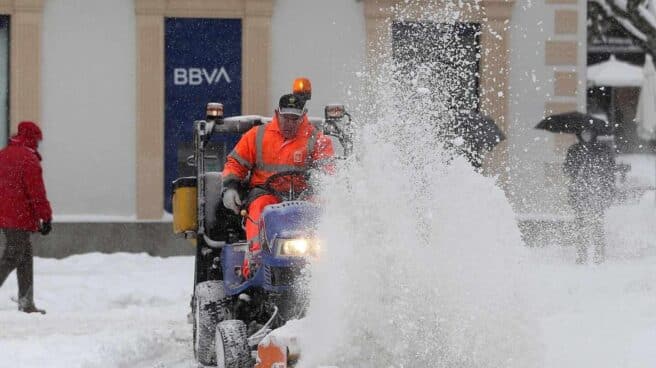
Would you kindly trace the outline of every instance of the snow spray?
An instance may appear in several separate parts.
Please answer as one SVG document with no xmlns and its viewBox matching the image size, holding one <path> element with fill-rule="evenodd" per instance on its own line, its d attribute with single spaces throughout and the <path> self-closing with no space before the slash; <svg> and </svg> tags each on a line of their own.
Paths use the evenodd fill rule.
<svg viewBox="0 0 656 368">
<path fill-rule="evenodd" d="M 301 367 L 333 366 L 350 367 L 539 367 L 539 350 L 532 339 L 535 329 L 524 315 L 521 279 L 526 272 L 526 252 L 510 205 L 495 179 L 481 175 L 465 160 L 448 148 L 459 144 L 441 138 L 441 132 L 451 123 L 448 111 L 453 110 L 453 102 L 464 102 L 447 93 L 454 82 L 448 73 L 434 74 L 435 66 L 425 65 L 414 68 L 394 62 L 390 54 L 382 66 L 361 73 L 368 92 L 357 105 L 353 114 L 357 119 L 356 153 L 340 164 L 336 174 L 324 179 L 322 197 L 325 202 L 325 213 L 321 224 L 322 256 L 313 269 L 311 305 L 300 335 L 302 350 Z M 433 22 L 453 22 L 452 13 L 441 9 L 424 9 Z M 397 12 L 397 19 L 403 19 L 403 12 Z"/>
</svg>

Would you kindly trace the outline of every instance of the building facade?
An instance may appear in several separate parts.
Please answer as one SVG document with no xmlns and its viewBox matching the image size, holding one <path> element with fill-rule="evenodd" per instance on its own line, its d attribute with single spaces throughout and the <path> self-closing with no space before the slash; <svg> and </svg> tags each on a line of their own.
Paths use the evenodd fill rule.
<svg viewBox="0 0 656 368">
<path fill-rule="evenodd" d="M 427 21 L 426 9 L 438 9 L 447 4 L 438 0 L 330 0 L 1 0 L 0 11 L 6 18 L 8 51 L 3 59 L 3 34 L 0 26 L 0 90 L 5 59 L 8 97 L 5 132 L 14 130 L 20 120 L 39 120 L 46 137 L 41 148 L 47 188 L 61 233 L 48 241 L 66 243 L 70 251 L 135 249 L 147 242 L 170 242 L 166 212 L 167 183 L 184 153 L 184 143 L 170 141 L 177 134 L 184 136 L 193 119 L 202 117 L 203 99 L 210 97 L 230 101 L 230 112 L 271 115 L 277 96 L 287 92 L 294 77 L 309 76 L 315 86 L 309 113 L 321 116 L 321 106 L 335 102 L 347 103 L 364 88 L 357 73 L 374 67 L 392 48 L 392 27 L 399 13 L 388 10 L 393 6 L 406 6 L 402 21 Z M 518 213 L 525 217 L 565 213 L 561 165 L 572 137 L 556 136 L 532 129 L 545 114 L 585 108 L 585 0 L 551 0 L 528 2 L 509 0 L 460 1 L 455 21 L 480 26 L 479 98 L 481 110 L 495 119 L 508 137 L 489 156 L 488 169 L 499 176 Z M 102 245 L 79 246 L 91 229 Z M 188 121 L 181 121 L 179 111 L 193 111 Z M 142 247 L 155 252 L 156 244 Z M 191 105 L 198 106 L 198 111 L 188 110 Z"/>
</svg>

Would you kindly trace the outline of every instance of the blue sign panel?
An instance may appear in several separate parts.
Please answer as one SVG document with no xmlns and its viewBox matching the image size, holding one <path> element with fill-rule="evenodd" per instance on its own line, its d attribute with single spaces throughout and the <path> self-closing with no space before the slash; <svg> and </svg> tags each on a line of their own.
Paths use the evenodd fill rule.
<svg viewBox="0 0 656 368">
<path fill-rule="evenodd" d="M 208 102 L 223 102 L 226 116 L 241 114 L 241 79 L 242 29 L 241 20 L 233 19 L 167 18 L 165 22 L 165 151 L 165 209 L 171 213 L 171 182 L 178 177 L 193 175 L 193 170 L 186 165 L 186 158 L 193 153 L 193 121 L 205 118 L 205 107 Z M 239 137 L 216 137 L 210 146 L 221 159 L 232 149 Z M 222 166 L 223 162 L 216 162 L 217 170 Z"/>
</svg>

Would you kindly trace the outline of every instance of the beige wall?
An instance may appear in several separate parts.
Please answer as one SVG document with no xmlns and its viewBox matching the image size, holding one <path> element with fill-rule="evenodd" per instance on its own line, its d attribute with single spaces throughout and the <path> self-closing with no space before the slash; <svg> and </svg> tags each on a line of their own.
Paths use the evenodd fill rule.
<svg viewBox="0 0 656 368">
<path fill-rule="evenodd" d="M 138 219 L 161 219 L 163 212 L 164 145 L 164 17 L 241 18 L 243 27 L 242 84 L 242 110 L 263 115 L 270 113 L 271 57 L 271 18 L 275 2 L 271 0 L 134 0 L 137 36 L 136 49 L 137 60 L 136 75 L 137 104 L 136 115 L 136 213 Z M 11 15 L 10 121 L 13 132 L 20 120 L 41 120 L 41 92 L 42 16 L 44 0 L 0 0 L 0 13 Z M 480 8 L 468 7 L 460 14 L 460 20 L 479 22 L 483 27 L 481 38 L 483 53 L 482 58 L 481 93 L 482 111 L 494 117 L 506 134 L 513 131 L 509 115 L 509 25 L 514 24 L 511 16 L 516 0 L 482 0 Z M 567 109 L 576 105 L 581 106 L 581 85 L 576 86 L 582 72 L 576 65 L 581 63 L 582 48 L 576 45 L 576 41 L 584 37 L 582 14 L 575 0 L 552 0 L 540 5 L 554 10 L 555 17 L 544 22 L 553 22 L 553 43 L 544 43 L 541 48 L 544 53 L 544 67 L 549 70 L 553 78 L 552 89 L 545 92 L 553 96 L 543 107 L 545 112 Z M 404 0 L 363 0 L 367 40 L 372 47 L 367 48 L 369 61 L 376 61 L 378 55 L 386 53 L 384 40 L 391 44 L 390 31 L 391 5 L 404 4 Z M 507 143 L 503 142 L 495 151 L 492 167 L 503 168 L 509 157 Z M 422 7 L 406 12 L 420 21 L 423 15 Z M 578 28 L 574 28 L 571 23 L 578 13 Z M 556 149 L 566 146 L 565 142 L 555 142 Z M 436 0 L 424 0 L 426 4 L 436 4 Z"/>
<path fill-rule="evenodd" d="M 40 121 L 41 115 L 41 73 L 41 34 L 43 7 L 43 0 L 0 0 L 0 13 L 10 15 L 10 101 L 9 105 L 10 113 L 10 125 L 11 133 L 15 132 L 19 121 L 26 120 Z"/>
<path fill-rule="evenodd" d="M 579 106 L 579 82 L 578 67 L 581 62 L 581 51 L 579 47 L 579 37 L 580 29 L 578 20 L 580 17 L 577 0 L 551 0 L 546 2 L 554 9 L 554 36 L 545 43 L 545 65 L 553 68 L 553 98 L 545 104 L 545 115 L 577 110 Z M 574 142 L 574 137 L 569 135 L 554 138 L 554 148 L 558 154 L 562 156 L 567 148 Z"/>
<path fill-rule="evenodd" d="M 42 165 L 49 198 L 57 221 L 79 221 L 80 217 L 92 221 L 103 221 L 109 217 L 133 220 L 135 215 L 136 157 L 135 123 L 136 119 L 136 19 L 133 0 L 48 0 L 44 2 L 42 33 L 41 72 L 41 102 L 42 128 L 45 138 L 39 148 L 44 158 Z"/>
<path fill-rule="evenodd" d="M 136 211 L 138 219 L 160 219 L 163 213 L 164 143 L 164 17 L 242 18 L 243 35 L 242 60 L 242 110 L 254 114 L 265 114 L 269 109 L 268 102 L 271 15 L 273 11 L 273 0 L 135 0 L 135 9 L 137 16 L 137 179 Z"/>
</svg>

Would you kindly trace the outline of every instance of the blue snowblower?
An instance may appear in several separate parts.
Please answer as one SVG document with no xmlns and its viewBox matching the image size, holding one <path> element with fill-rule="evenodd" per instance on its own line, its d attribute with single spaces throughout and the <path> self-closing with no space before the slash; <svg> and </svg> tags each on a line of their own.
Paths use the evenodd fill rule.
<svg viewBox="0 0 656 368">
<path fill-rule="evenodd" d="M 261 252 L 249 253 L 244 230 L 245 221 L 253 221 L 243 209 L 240 216 L 225 208 L 221 202 L 222 181 L 220 172 L 207 170 L 206 160 L 226 160 L 206 151 L 212 137 L 240 135 L 255 127 L 271 120 L 260 116 L 241 116 L 224 118 L 222 104 L 210 103 L 207 109 L 207 119 L 194 122 L 194 155 L 187 160 L 189 165 L 194 168 L 195 176 L 178 178 L 173 183 L 174 232 L 194 242 L 196 246 L 194 285 L 191 307 L 190 319 L 193 324 L 193 344 L 194 356 L 201 365 L 234 368 L 293 367 L 294 357 L 289 355 L 289 348 L 273 349 L 282 356 L 277 358 L 261 357 L 269 347 L 262 348 L 261 343 L 270 333 L 290 320 L 303 318 L 307 308 L 306 288 L 308 279 L 307 265 L 318 257 L 320 244 L 315 235 L 321 211 L 320 206 L 307 200 L 313 195 L 311 173 L 295 171 L 283 172 L 271 176 L 262 187 L 267 193 L 278 197 L 282 203 L 266 206 L 258 222 Z M 328 105 L 326 109 L 326 118 L 309 120 L 331 139 L 339 156 L 344 157 L 350 153 L 351 143 L 346 111 L 342 105 Z M 243 268 L 246 263 L 250 269 L 248 277 L 244 276 Z M 242 199 L 247 196 L 244 188 Z"/>
</svg>

